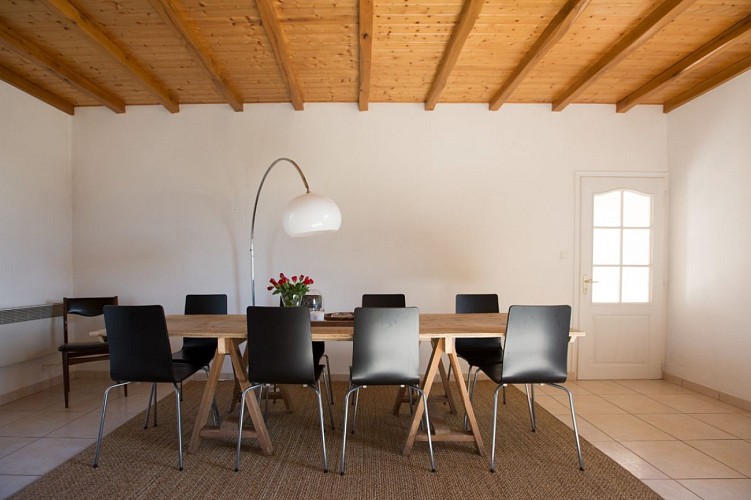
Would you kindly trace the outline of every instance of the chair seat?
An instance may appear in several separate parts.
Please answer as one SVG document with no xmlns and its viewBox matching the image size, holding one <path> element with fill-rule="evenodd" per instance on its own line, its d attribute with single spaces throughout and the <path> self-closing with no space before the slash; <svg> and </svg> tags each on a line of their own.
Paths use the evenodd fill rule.
<svg viewBox="0 0 751 500">
<path fill-rule="evenodd" d="M 502 348 L 497 348 L 493 349 L 457 349 L 456 351 L 458 356 L 466 361 L 471 366 L 477 366 L 497 364 L 502 363 L 503 359 L 503 352 Z"/>
<path fill-rule="evenodd" d="M 106 354 L 109 352 L 109 348 L 108 344 L 100 342 L 90 342 L 86 343 L 69 343 L 60 345 L 57 349 L 61 352 L 78 352 L 83 351 L 90 352 L 90 354 Z"/>
<path fill-rule="evenodd" d="M 195 366 L 187 363 L 177 363 L 173 363 L 174 382 L 178 383 L 182 382 L 196 372 Z"/>
<path fill-rule="evenodd" d="M 543 368 L 536 374 L 531 372 L 526 374 L 525 377 L 518 379 L 515 377 L 503 377 L 503 363 L 478 365 L 480 370 L 484 373 L 497 384 L 531 383 L 535 384 L 550 383 L 561 383 L 566 381 L 566 376 L 556 376 Z"/>
<path fill-rule="evenodd" d="M 405 378 L 403 373 L 393 373 L 386 372 L 382 373 L 369 373 L 364 377 L 352 377 L 350 382 L 354 385 L 409 385 L 418 386 L 420 381 L 419 376 L 413 377 Z"/>
<path fill-rule="evenodd" d="M 184 347 L 172 353 L 172 360 L 176 363 L 187 363 L 199 369 L 209 364 L 213 360 L 216 350 L 197 347 Z"/>
<path fill-rule="evenodd" d="M 313 353 L 313 357 L 315 362 L 319 361 L 323 356 L 325 352 L 325 342 L 321 341 L 312 342 Z"/>
</svg>

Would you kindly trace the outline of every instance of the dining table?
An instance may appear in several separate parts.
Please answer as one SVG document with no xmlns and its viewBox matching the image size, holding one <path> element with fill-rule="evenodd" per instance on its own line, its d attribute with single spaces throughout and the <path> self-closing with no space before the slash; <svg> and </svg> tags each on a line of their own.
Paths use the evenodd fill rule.
<svg viewBox="0 0 751 500">
<path fill-rule="evenodd" d="M 188 448 L 188 453 L 194 453 L 199 449 L 202 438 L 223 437 L 237 437 L 237 424 L 207 425 L 225 356 L 230 357 L 237 383 L 242 390 L 248 387 L 247 369 L 239 346 L 247 339 L 247 315 L 232 314 L 227 315 L 167 315 L 166 319 L 169 336 L 178 337 L 216 338 L 218 342 L 215 356 L 211 365 Z M 420 313 L 419 339 L 432 343 L 432 351 L 426 372 L 422 378 L 421 387 L 428 397 L 437 375 L 443 368 L 442 360 L 445 355 L 455 375 L 462 373 L 454 346 L 455 338 L 489 338 L 503 336 L 505 332 L 507 313 L 451 314 Z M 483 442 L 465 383 L 461 376 L 454 376 L 454 383 L 467 419 L 467 430 L 446 429 L 432 434 L 433 441 L 472 441 L 478 453 L 484 455 Z M 350 320 L 311 321 L 312 341 L 352 341 L 354 333 L 354 322 Z M 273 454 L 273 446 L 261 411 L 256 398 L 245 398 L 246 405 L 253 429 L 243 429 L 243 437 L 255 437 L 258 441 L 263 455 Z M 402 455 L 409 455 L 416 440 L 427 440 L 427 435 L 417 433 L 424 409 L 421 398 L 413 414 L 406 440 L 402 448 Z M 569 337 L 570 341 L 586 334 L 582 331 L 571 328 Z M 400 400 L 394 407 L 398 411 Z"/>
</svg>

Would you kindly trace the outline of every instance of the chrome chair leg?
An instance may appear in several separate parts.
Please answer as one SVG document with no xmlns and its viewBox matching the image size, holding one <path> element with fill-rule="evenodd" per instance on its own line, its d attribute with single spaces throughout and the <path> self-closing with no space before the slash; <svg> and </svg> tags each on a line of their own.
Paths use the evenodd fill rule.
<svg viewBox="0 0 751 500">
<path fill-rule="evenodd" d="M 100 420 L 100 424 L 98 434 L 97 442 L 93 464 L 93 468 L 97 468 L 99 459 L 103 434 L 108 398 L 109 393 L 111 389 L 129 384 L 131 382 L 121 382 L 113 385 L 107 388 L 104 393 L 103 399 L 102 410 Z"/>
<path fill-rule="evenodd" d="M 326 448 L 325 437 L 325 429 L 322 400 L 320 387 L 320 383 L 318 383 L 317 386 L 310 386 L 314 391 L 316 393 L 319 410 L 320 423 L 321 433 L 322 447 L 323 459 L 323 469 L 324 473 L 328 473 L 328 465 Z M 332 430 L 333 428 L 333 419 L 332 421 Z"/>
<path fill-rule="evenodd" d="M 339 474 L 344 476 L 345 470 L 346 449 L 347 433 L 348 414 L 349 406 L 349 398 L 353 391 L 354 392 L 359 393 L 360 386 L 353 387 L 351 385 L 350 388 L 346 394 L 344 400 L 344 408 L 343 431 L 343 436 L 342 453 L 340 462 L 339 467 Z"/>
<path fill-rule="evenodd" d="M 181 413 L 181 398 L 182 392 L 180 388 L 176 382 L 173 385 L 175 391 L 176 399 L 177 418 L 178 436 L 179 458 L 179 471 L 183 471 L 183 459 L 182 436 Z"/>
<path fill-rule="evenodd" d="M 152 383 L 152 388 L 151 386 L 149 400 L 147 406 L 147 410 L 144 423 L 144 429 L 148 429 L 148 423 L 150 415 L 152 403 L 152 400 L 155 399 L 156 383 Z M 154 425 L 156 426 L 156 421 Z"/>
<path fill-rule="evenodd" d="M 492 439 L 491 452 L 490 471 L 491 473 L 495 472 L 494 466 L 495 454 L 496 437 L 497 423 L 497 413 L 498 393 L 502 386 L 503 385 L 498 385 L 494 391 L 493 404 L 493 415 L 492 419 L 493 423 L 492 430 Z"/>
<path fill-rule="evenodd" d="M 548 384 L 566 392 L 568 396 L 571 411 L 572 421 L 576 444 L 580 470 L 584 471 L 583 459 L 581 449 L 579 436 L 572 393 L 564 386 L 552 383 Z"/>
<path fill-rule="evenodd" d="M 335 428 L 333 414 L 333 401 L 329 398 L 331 398 L 331 390 L 330 383 L 325 370 L 323 372 L 325 391 L 329 416 L 330 420 L 331 428 L 333 431 Z"/>
<path fill-rule="evenodd" d="M 326 360 L 325 363 L 326 368 L 325 372 L 327 382 L 326 383 L 326 387 L 328 395 L 328 400 L 330 405 L 333 406 L 334 402 L 333 394 L 331 386 L 331 374 L 329 360 L 329 356 L 324 353 L 323 356 Z"/>
<path fill-rule="evenodd" d="M 245 403 L 247 393 L 258 388 L 262 389 L 258 392 L 263 393 L 263 384 L 255 384 L 245 389 L 241 394 L 241 407 L 239 420 L 238 425 L 238 435 L 236 449 L 236 463 L 235 472 L 239 472 L 240 460 L 240 454 L 242 439 L 242 434 L 246 404 Z M 260 401 L 260 394 L 259 396 L 258 395 Z"/>
<path fill-rule="evenodd" d="M 432 444 L 432 438 L 431 434 L 429 417 L 428 412 L 428 404 L 427 397 L 423 391 L 423 390 L 415 386 L 411 387 L 420 394 L 422 398 L 424 407 L 425 427 L 427 435 L 427 439 L 429 448 L 431 468 L 431 472 L 435 472 L 436 470 L 435 462 Z"/>
<path fill-rule="evenodd" d="M 352 434 L 354 434 L 355 433 L 356 421 L 358 411 L 359 401 L 359 396 L 360 392 L 359 391 L 360 387 L 358 387 L 358 389 L 356 393 L 355 394 L 354 403 L 354 407 L 352 425 Z"/>
<path fill-rule="evenodd" d="M 532 432 L 536 432 L 536 420 L 534 410 L 534 388 L 533 384 L 525 384 L 525 392 L 526 392 L 529 411 L 531 428 Z"/>
</svg>

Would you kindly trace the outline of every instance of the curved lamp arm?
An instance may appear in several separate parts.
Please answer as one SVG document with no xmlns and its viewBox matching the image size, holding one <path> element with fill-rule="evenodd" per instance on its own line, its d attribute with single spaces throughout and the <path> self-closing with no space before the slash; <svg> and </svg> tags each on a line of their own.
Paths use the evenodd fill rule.
<svg viewBox="0 0 751 500">
<path fill-rule="evenodd" d="M 256 195 L 251 222 L 251 241 L 250 245 L 251 263 L 251 281 L 252 305 L 255 306 L 255 286 L 254 239 L 256 215 L 260 194 L 266 179 L 270 172 L 278 163 L 285 161 L 293 165 L 299 174 L 307 192 L 293 199 L 285 214 L 285 231 L 292 236 L 296 236 L 338 230 L 341 223 L 341 215 L 335 203 L 327 198 L 310 192 L 309 185 L 299 165 L 293 160 L 286 158 L 278 158 L 268 167 L 263 176 Z M 296 220 L 305 219 L 301 222 L 290 223 L 296 216 Z M 303 229 L 300 229 L 302 223 L 308 226 Z M 291 214 L 290 207 L 294 207 Z"/>
</svg>

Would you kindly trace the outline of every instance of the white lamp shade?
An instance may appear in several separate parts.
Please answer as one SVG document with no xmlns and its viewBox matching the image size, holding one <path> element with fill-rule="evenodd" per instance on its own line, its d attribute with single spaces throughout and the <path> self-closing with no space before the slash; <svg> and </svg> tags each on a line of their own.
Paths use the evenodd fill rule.
<svg viewBox="0 0 751 500">
<path fill-rule="evenodd" d="M 287 206 L 283 216 L 283 226 L 286 233 L 293 237 L 307 236 L 319 233 L 338 231 L 341 225 L 341 213 L 335 202 L 324 196 L 309 192 L 294 198 Z"/>
</svg>

